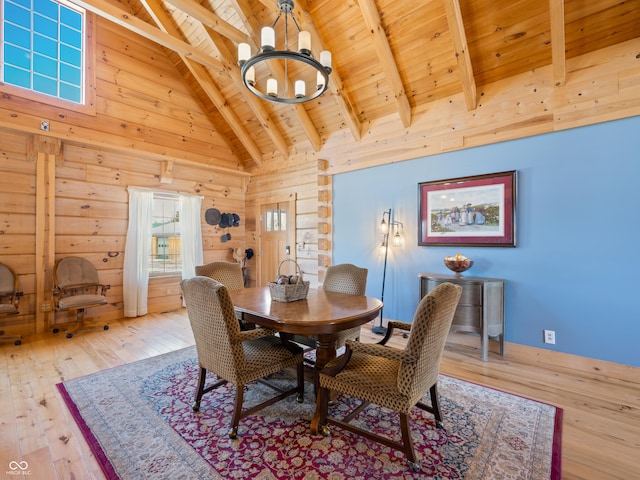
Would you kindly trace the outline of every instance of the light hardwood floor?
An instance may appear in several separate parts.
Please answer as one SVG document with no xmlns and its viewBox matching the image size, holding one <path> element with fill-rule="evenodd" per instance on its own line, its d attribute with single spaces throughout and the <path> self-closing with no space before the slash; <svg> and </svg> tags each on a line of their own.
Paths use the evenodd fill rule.
<svg viewBox="0 0 640 480">
<path fill-rule="evenodd" d="M 22 346 L 0 345 L 0 474 L 0 478 L 15 478 L 7 467 L 11 461 L 27 461 L 31 480 L 71 479 L 104 479 L 100 469 L 59 395 L 55 384 L 62 381 L 192 345 L 193 339 L 185 312 L 178 311 L 112 322 L 108 331 L 85 332 L 68 339 L 61 334 L 44 333 L 25 338 Z M 623 480 L 640 479 L 640 380 L 637 376 L 638 368 L 602 368 L 599 363 L 576 357 L 576 369 L 562 363 L 544 359 L 546 352 L 532 348 L 533 353 L 501 356 L 491 352 L 489 362 L 480 362 L 476 339 L 456 336 L 447 346 L 440 371 L 446 374 L 553 404 L 564 409 L 563 439 L 563 479 L 618 479 Z M 361 341 L 373 342 L 381 339 L 364 326 Z M 405 341 L 400 335 L 392 340 L 399 346 Z"/>
</svg>

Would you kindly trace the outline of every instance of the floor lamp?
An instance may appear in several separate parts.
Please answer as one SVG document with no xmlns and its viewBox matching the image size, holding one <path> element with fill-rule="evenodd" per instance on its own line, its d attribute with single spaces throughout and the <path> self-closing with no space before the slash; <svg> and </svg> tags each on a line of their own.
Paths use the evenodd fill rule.
<svg viewBox="0 0 640 480">
<path fill-rule="evenodd" d="M 394 238 L 394 246 L 402 246 L 402 238 L 400 235 L 398 228 L 403 226 L 401 222 L 395 222 L 391 220 L 392 216 L 392 210 L 390 209 L 387 211 L 383 212 L 382 220 L 380 224 L 380 229 L 383 234 L 383 241 L 381 245 L 384 249 L 384 260 L 382 284 L 381 299 L 384 306 L 384 296 L 389 245 L 389 237 L 393 229 L 395 229 Z M 387 328 L 383 326 L 383 306 L 380 311 L 380 321 L 379 325 L 372 328 L 372 333 L 380 335 L 385 335 L 387 331 Z M 385 222 L 385 215 L 387 216 L 387 220 Z"/>
</svg>

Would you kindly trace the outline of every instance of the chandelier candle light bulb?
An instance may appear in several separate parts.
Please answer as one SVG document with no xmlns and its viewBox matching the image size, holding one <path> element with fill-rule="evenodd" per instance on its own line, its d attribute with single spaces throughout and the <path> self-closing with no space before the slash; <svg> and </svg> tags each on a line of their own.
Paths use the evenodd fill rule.
<svg viewBox="0 0 640 480">
<path fill-rule="evenodd" d="M 271 78 L 267 80 L 267 95 L 271 96 L 272 97 L 277 97 L 278 93 L 277 92 L 277 80 L 272 78 Z"/>
<path fill-rule="evenodd" d="M 298 37 L 298 51 L 303 54 L 307 55 L 311 55 L 311 37 L 310 32 L 306 31 L 300 31 Z"/>
<path fill-rule="evenodd" d="M 263 27 L 261 31 L 261 47 L 263 51 L 273 51 L 275 48 L 275 30 L 270 27 Z"/>
<path fill-rule="evenodd" d="M 249 59 L 251 55 L 251 51 L 250 46 L 248 43 L 239 43 L 238 48 L 238 60 L 243 63 L 245 62 Z"/>
<path fill-rule="evenodd" d="M 254 86 L 255 84 L 255 71 L 254 67 L 247 68 L 247 72 L 245 77 L 249 85 Z"/>
</svg>

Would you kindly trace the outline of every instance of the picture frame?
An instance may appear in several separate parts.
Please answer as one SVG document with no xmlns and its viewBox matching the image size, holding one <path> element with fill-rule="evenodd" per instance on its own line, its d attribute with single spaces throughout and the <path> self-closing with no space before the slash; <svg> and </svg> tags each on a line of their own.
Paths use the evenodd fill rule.
<svg viewBox="0 0 640 480">
<path fill-rule="evenodd" d="M 516 247 L 516 201 L 517 171 L 506 171 L 504 172 L 418 183 L 419 207 L 418 232 L 418 246 L 471 246 Z"/>
</svg>

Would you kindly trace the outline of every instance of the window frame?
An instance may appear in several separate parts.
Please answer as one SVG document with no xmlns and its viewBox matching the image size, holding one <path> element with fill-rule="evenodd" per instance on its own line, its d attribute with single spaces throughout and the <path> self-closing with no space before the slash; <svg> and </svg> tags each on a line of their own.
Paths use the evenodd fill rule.
<svg viewBox="0 0 640 480">
<path fill-rule="evenodd" d="M 154 252 L 154 244 L 156 244 L 158 238 L 179 238 L 182 242 L 182 236 L 180 231 L 180 235 L 153 235 L 153 227 L 152 225 L 150 260 L 149 258 L 148 278 L 154 278 L 174 276 L 181 276 L 183 268 L 182 257 L 182 251 L 181 247 L 178 255 L 180 259 L 178 271 L 169 271 L 155 272 L 152 267 L 153 266 Z M 153 201 L 164 200 L 176 201 L 177 208 L 176 212 L 180 213 L 180 199 L 179 194 L 160 190 L 153 190 Z M 154 217 L 153 214 L 150 220 L 153 224 Z M 155 256 L 158 255 L 157 250 Z M 151 210 L 154 210 L 153 205 Z"/>
<path fill-rule="evenodd" d="M 83 79 L 83 89 L 84 103 L 78 103 L 42 93 L 29 89 L 9 84 L 0 80 L 0 94 L 36 102 L 84 114 L 96 116 L 96 64 L 95 15 L 85 9 L 83 14 L 85 26 L 85 36 L 83 41 L 84 69 L 82 73 Z M 64 0 L 55 0 L 59 3 L 72 8 L 79 8 Z M 2 41 L 0 47 L 0 57 L 1 59 L 4 44 Z M 4 0 L 0 0 L 2 3 L 2 8 L 4 8 Z M 0 22 L 0 28 L 2 28 L 2 22 Z"/>
</svg>

